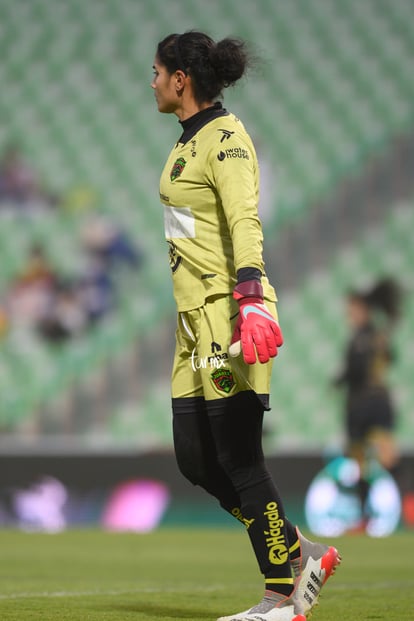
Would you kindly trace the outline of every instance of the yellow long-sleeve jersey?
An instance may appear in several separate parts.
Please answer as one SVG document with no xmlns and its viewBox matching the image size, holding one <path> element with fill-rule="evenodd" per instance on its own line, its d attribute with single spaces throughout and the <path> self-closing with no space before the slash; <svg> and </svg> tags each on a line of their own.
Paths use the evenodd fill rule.
<svg viewBox="0 0 414 621">
<path fill-rule="evenodd" d="M 259 174 L 257 158 L 253 144 L 241 121 L 223 110 L 223 114 L 206 122 L 185 142 L 178 142 L 171 151 L 161 176 L 160 185 L 160 195 L 164 208 L 165 234 L 169 247 L 170 266 L 172 271 L 174 295 L 179 311 L 188 311 L 202 306 L 209 297 L 232 292 L 237 282 L 237 271 L 242 268 L 257 268 L 263 275 L 264 267 L 262 255 L 262 229 L 258 214 Z M 262 282 L 266 299 L 276 301 L 275 293 L 264 274 Z"/>
</svg>

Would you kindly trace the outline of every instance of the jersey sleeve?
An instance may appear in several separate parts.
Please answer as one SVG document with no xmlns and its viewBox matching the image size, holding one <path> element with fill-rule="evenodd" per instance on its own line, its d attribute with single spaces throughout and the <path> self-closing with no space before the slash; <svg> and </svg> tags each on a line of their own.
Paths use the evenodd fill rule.
<svg viewBox="0 0 414 621">
<path fill-rule="evenodd" d="M 210 151 L 209 166 L 210 182 L 218 194 L 231 236 L 234 256 L 234 264 L 236 272 L 242 268 L 247 267 L 255 268 L 263 272 L 263 239 L 261 223 L 258 216 L 258 167 L 256 155 L 250 142 L 235 134 L 224 145 L 217 141 Z"/>
</svg>

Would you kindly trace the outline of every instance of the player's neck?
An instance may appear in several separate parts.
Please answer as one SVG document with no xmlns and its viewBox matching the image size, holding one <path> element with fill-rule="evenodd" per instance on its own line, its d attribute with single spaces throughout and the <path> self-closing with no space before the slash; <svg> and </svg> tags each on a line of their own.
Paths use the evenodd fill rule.
<svg viewBox="0 0 414 621">
<path fill-rule="evenodd" d="M 197 102 L 193 99 L 189 99 L 188 101 L 183 101 L 180 107 L 176 109 L 175 113 L 179 120 L 180 121 L 185 121 L 199 112 L 214 105 L 213 102 L 204 102 L 201 104 Z"/>
</svg>

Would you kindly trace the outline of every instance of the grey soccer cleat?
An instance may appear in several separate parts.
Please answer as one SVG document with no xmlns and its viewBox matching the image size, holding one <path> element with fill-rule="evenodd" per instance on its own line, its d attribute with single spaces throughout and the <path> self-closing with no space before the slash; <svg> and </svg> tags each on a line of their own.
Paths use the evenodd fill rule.
<svg viewBox="0 0 414 621">
<path fill-rule="evenodd" d="M 310 541 L 297 529 L 300 543 L 301 554 L 298 559 L 291 560 L 291 564 L 296 583 L 296 595 L 300 602 L 305 615 L 309 613 L 313 607 L 317 604 L 321 589 L 330 576 L 334 574 L 341 561 L 341 557 L 335 547 L 329 546 L 319 543 L 314 543 Z"/>
<path fill-rule="evenodd" d="M 240 613 L 224 617 L 220 617 L 217 621 L 307 621 L 300 601 L 295 590 L 289 597 L 270 591 L 265 591 L 265 594 L 261 602 L 252 608 Z"/>
</svg>

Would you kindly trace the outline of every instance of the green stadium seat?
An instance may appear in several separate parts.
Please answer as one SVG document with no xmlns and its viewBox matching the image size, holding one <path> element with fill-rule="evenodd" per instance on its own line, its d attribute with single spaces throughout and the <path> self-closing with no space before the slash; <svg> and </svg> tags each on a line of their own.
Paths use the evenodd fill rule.
<svg viewBox="0 0 414 621">
<path fill-rule="evenodd" d="M 355 0 L 339 3 L 334 0 L 262 0 L 242 5 L 236 0 L 223 2 L 183 1 L 180 10 L 167 10 L 160 0 L 148 3 L 131 0 L 82 0 L 21 2 L 2 0 L 0 7 L 0 79 L 4 96 L 0 98 L 0 115 L 8 121 L 0 126 L 0 148 L 11 140 L 19 141 L 46 181 L 57 192 L 68 196 L 85 187 L 85 199 L 96 203 L 130 230 L 147 253 L 148 306 L 143 308 L 138 287 L 128 282 L 121 297 L 119 318 L 100 327 L 86 340 L 62 351 L 31 349 L 28 364 L 18 363 L 26 371 L 35 360 L 40 370 L 25 387 L 11 381 L 7 407 L 1 406 L 0 421 L 9 420 L 12 410 L 20 421 L 36 404 L 58 393 L 90 367 L 102 366 L 113 350 L 119 351 L 171 311 L 172 303 L 162 231 L 162 213 L 157 196 L 159 175 L 168 151 L 179 135 L 179 126 L 158 115 L 149 85 L 156 42 L 169 32 L 200 27 L 219 37 L 238 33 L 254 43 L 265 58 L 263 66 L 240 90 L 226 94 L 227 106 L 239 114 L 259 145 L 266 146 L 266 155 L 276 174 L 274 221 L 269 223 L 269 232 L 282 234 L 284 225 L 304 216 L 313 204 L 327 195 L 346 176 L 359 171 L 365 160 L 399 134 L 414 127 L 414 108 L 412 0 L 395 0 L 391 3 Z M 275 395 L 280 389 L 287 415 L 297 418 L 297 433 L 313 433 L 304 411 L 321 409 L 312 441 L 317 442 L 319 432 L 336 433 L 335 398 L 326 394 L 314 375 L 325 360 L 332 364 L 341 335 L 338 304 L 333 301 L 357 274 L 361 283 L 388 266 L 408 274 L 414 258 L 410 236 L 414 223 L 411 206 L 394 214 L 384 232 L 384 253 L 379 265 L 374 259 L 376 250 L 367 242 L 337 261 L 328 274 L 318 275 L 293 299 L 291 313 L 281 308 L 288 336 L 283 385 L 275 385 Z M 0 215 L 0 292 L 22 267 L 24 254 L 34 240 L 44 243 L 53 260 L 66 275 L 76 273 L 79 267 L 79 233 L 83 220 L 75 208 L 24 220 Z M 312 334 L 319 343 L 322 327 L 330 342 L 303 353 L 301 346 Z M 1 357 L 1 384 L 14 376 L 6 358 Z M 293 385 L 294 378 L 304 382 L 304 392 L 297 400 Z M 312 313 L 303 318 L 304 306 Z M 294 368 L 303 359 L 303 370 Z"/>
<path fill-rule="evenodd" d="M 279 311 L 285 337 L 285 344 L 275 365 L 272 393 L 276 412 L 269 443 L 279 447 L 287 446 L 292 440 L 292 424 L 296 424 L 297 433 L 304 438 L 309 449 L 321 447 L 321 438 L 325 447 L 340 447 L 342 435 L 341 399 L 329 386 L 330 381 L 339 369 L 346 331 L 343 298 L 347 289 L 362 287 L 372 282 L 378 277 L 396 273 L 406 290 L 403 316 L 393 339 L 396 351 L 396 363 L 391 372 L 391 379 L 398 408 L 398 437 L 402 446 L 409 449 L 414 432 L 414 421 L 412 415 L 414 400 L 414 391 L 412 383 L 412 370 L 414 362 L 414 350 L 406 345 L 411 342 L 414 329 L 414 280 L 412 274 L 414 255 L 412 244 L 412 233 L 414 225 L 414 202 L 394 206 L 386 224 L 381 230 L 375 229 L 357 245 L 339 253 L 338 258 L 322 272 L 311 277 L 308 282 L 295 293 L 280 299 Z"/>
</svg>

